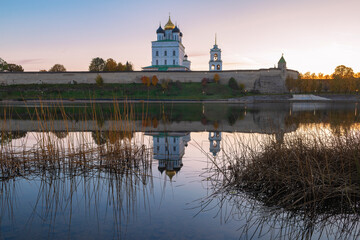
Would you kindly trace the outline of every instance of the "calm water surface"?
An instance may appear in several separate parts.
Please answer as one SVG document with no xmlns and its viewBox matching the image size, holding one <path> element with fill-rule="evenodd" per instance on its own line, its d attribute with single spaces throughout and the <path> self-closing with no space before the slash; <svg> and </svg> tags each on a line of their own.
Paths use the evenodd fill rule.
<svg viewBox="0 0 360 240">
<path fill-rule="evenodd" d="M 11 179 L 1 178 L 0 195 L 1 200 L 0 217 L 0 239 L 9 239 L 175 239 L 291 239 L 291 233 L 298 232 L 298 238 L 309 239 L 337 239 L 342 228 L 342 219 L 333 219 L 328 221 L 311 223 L 300 216 L 288 217 L 288 213 L 280 211 L 276 214 L 261 203 L 249 198 L 244 194 L 213 194 L 215 190 L 208 170 L 214 160 L 220 160 L 236 148 L 236 141 L 245 141 L 255 136 L 260 138 L 270 136 L 280 141 L 289 134 L 316 128 L 321 128 L 334 133 L 347 129 L 357 129 L 359 120 L 357 104 L 260 104 L 243 106 L 226 104 L 141 104 L 133 106 L 131 124 L 135 132 L 129 138 L 136 139 L 135 143 L 144 144 L 151 152 L 151 165 L 144 170 L 147 174 L 140 177 L 136 174 L 117 174 L 109 172 L 89 171 L 71 175 L 49 171 L 41 174 L 19 175 Z M 76 139 L 79 134 L 91 140 L 95 146 L 111 140 L 109 134 L 105 134 L 117 120 L 111 118 L 111 106 L 101 105 L 97 106 L 103 117 L 101 123 L 82 119 L 87 110 L 82 105 L 66 106 L 68 117 L 65 122 L 59 115 L 47 123 L 54 135 L 62 139 Z M 31 116 L 32 106 L 24 107 L 12 107 L 13 115 L 9 118 L 2 115 L 2 141 L 15 146 L 35 147 L 40 134 L 37 118 Z M 354 221 L 353 235 L 346 235 L 346 239 L 355 239 L 359 229 Z M 99 128 L 105 132 L 100 138 L 95 138 L 93 132 Z"/>
</svg>

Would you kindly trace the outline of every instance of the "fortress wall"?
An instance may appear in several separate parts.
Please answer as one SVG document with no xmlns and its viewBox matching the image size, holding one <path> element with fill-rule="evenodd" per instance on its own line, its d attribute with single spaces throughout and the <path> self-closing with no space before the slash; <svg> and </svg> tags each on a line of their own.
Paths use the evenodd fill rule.
<svg viewBox="0 0 360 240">
<path fill-rule="evenodd" d="M 140 71 L 128 72 L 104 72 L 98 73 L 88 72 L 66 72 L 62 73 L 36 72 L 12 73 L 0 73 L 0 85 L 7 85 L 34 84 L 71 84 L 75 82 L 79 84 L 90 84 L 95 83 L 95 77 L 99 74 L 103 77 L 105 83 L 141 83 L 141 76 L 147 76 L 150 78 L 155 75 L 157 76 L 159 80 L 168 80 L 184 82 L 201 82 L 203 78 L 213 79 L 216 72 L 220 77 L 220 84 L 227 84 L 230 78 L 232 77 L 239 83 L 243 83 L 248 91 L 256 90 L 260 92 L 276 93 L 284 91 L 285 78 L 279 69 L 261 69 L 259 70 L 242 70 L 214 72 L 204 71 L 174 72 L 144 72 Z M 288 70 L 286 74 L 297 78 L 299 72 Z M 266 79 L 266 83 L 262 84 L 261 85 L 262 79 Z"/>
</svg>

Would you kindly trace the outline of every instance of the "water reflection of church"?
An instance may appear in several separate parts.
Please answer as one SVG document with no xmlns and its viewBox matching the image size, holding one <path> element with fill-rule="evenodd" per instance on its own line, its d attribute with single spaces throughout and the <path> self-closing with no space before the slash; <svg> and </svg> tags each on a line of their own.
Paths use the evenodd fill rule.
<svg viewBox="0 0 360 240">
<path fill-rule="evenodd" d="M 153 158 L 159 161 L 158 164 L 158 169 L 161 173 L 166 172 L 165 173 L 171 180 L 181 169 L 183 165 L 182 160 L 185 150 L 188 145 L 188 143 L 191 139 L 189 132 L 154 132 L 145 134 L 153 137 Z M 210 151 L 215 157 L 220 150 L 221 132 L 209 132 Z"/>
<path fill-rule="evenodd" d="M 154 133 L 149 133 L 145 134 L 153 137 L 153 158 L 159 161 L 158 169 L 162 174 L 165 170 L 165 174 L 170 178 L 170 181 L 183 166 L 182 159 L 185 152 L 185 147 L 187 147 L 190 140 L 191 140 L 189 132 L 181 133 L 183 132 L 156 132 Z"/>
</svg>

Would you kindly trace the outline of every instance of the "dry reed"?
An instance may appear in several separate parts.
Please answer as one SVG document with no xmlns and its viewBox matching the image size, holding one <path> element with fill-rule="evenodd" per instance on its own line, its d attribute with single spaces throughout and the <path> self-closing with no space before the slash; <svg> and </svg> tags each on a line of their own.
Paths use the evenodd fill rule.
<svg viewBox="0 0 360 240">
<path fill-rule="evenodd" d="M 360 235 L 360 132 L 356 130 L 345 131 L 337 135 L 321 130 L 316 132 L 292 133 L 282 138 L 270 136 L 263 138 L 254 137 L 250 139 L 240 138 L 227 149 L 223 145 L 224 150 L 222 158 L 212 159 L 213 163 L 206 173 L 212 192 L 208 197 L 201 199 L 200 212 L 211 209 L 215 203 L 223 219 L 227 221 L 231 218 L 241 222 L 240 233 L 242 238 L 256 238 L 260 236 L 269 239 L 311 239 L 315 236 L 338 239 L 357 239 Z"/>
</svg>

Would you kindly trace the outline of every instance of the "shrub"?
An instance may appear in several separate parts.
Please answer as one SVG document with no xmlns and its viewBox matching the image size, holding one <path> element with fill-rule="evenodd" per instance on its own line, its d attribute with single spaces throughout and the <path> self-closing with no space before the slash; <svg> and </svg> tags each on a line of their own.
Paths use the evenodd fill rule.
<svg viewBox="0 0 360 240">
<path fill-rule="evenodd" d="M 103 77 L 102 79 L 101 75 L 97 75 L 96 79 L 95 80 L 95 81 L 98 86 L 102 86 L 104 82 Z"/>
<path fill-rule="evenodd" d="M 218 83 L 220 79 L 219 73 L 218 75 L 217 73 L 214 75 L 214 79 L 215 83 Z"/>
<path fill-rule="evenodd" d="M 243 92 L 245 89 L 245 85 L 242 83 L 241 83 L 237 86 L 239 86 L 239 90 Z"/>
<path fill-rule="evenodd" d="M 161 80 L 161 86 L 163 91 L 168 89 L 170 80 Z"/>
<path fill-rule="evenodd" d="M 179 89 L 181 90 L 182 88 L 182 84 L 178 79 L 175 83 L 175 86 Z"/>
<path fill-rule="evenodd" d="M 204 88 L 207 84 L 209 79 L 207 78 L 203 78 L 201 82 L 201 83 Z"/>
<path fill-rule="evenodd" d="M 157 85 L 158 81 L 158 79 L 156 75 L 155 74 L 152 78 L 152 85 L 155 86 Z"/>
<path fill-rule="evenodd" d="M 143 76 L 141 79 L 142 83 L 145 85 L 149 86 L 150 84 L 150 78 L 146 76 Z"/>
<path fill-rule="evenodd" d="M 228 85 L 231 89 L 238 90 L 239 90 L 239 87 L 236 81 L 232 76 L 229 80 Z"/>
</svg>

